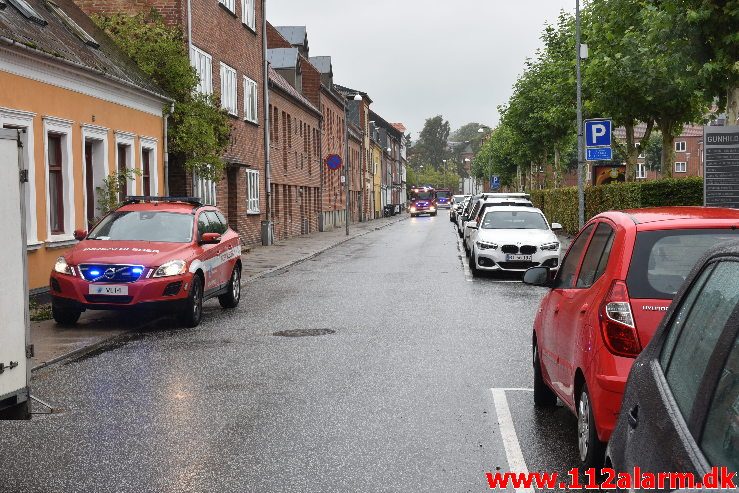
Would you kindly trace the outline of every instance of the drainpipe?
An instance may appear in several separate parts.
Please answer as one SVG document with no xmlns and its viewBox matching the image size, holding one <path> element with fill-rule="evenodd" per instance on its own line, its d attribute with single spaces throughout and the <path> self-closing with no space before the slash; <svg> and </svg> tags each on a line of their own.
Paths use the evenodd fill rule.
<svg viewBox="0 0 739 493">
<path fill-rule="evenodd" d="M 187 0 L 187 26 L 188 48 L 188 58 L 191 56 L 193 44 L 192 41 L 192 10 L 191 1 L 193 0 Z"/>
<path fill-rule="evenodd" d="M 168 113 L 164 115 L 164 129 L 163 150 L 164 172 L 164 195 L 168 197 L 170 193 L 169 188 L 169 164 L 168 141 L 168 136 L 169 118 L 174 112 L 175 104 L 176 103 L 172 102 Z"/>
<path fill-rule="evenodd" d="M 263 31 L 262 33 L 264 78 L 263 82 L 264 86 L 263 90 L 264 120 L 264 150 L 266 213 L 266 219 L 263 223 L 262 228 L 262 244 L 266 246 L 272 245 L 273 241 L 273 226 L 271 218 L 271 202 L 272 198 L 271 187 L 270 137 L 269 133 L 271 117 L 269 110 L 269 64 L 267 58 L 267 23 L 266 8 L 267 0 L 262 0 L 262 15 L 263 19 L 262 23 Z"/>
</svg>

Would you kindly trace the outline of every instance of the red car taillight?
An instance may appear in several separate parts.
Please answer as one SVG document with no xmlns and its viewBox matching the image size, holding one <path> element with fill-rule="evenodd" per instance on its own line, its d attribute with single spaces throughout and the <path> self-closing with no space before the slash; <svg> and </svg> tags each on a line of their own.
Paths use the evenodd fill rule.
<svg viewBox="0 0 739 493">
<path fill-rule="evenodd" d="M 617 280 L 612 283 L 611 288 L 601 308 L 600 321 L 604 342 L 609 351 L 618 356 L 635 357 L 640 353 L 642 349 L 635 326 L 634 318 L 630 304 L 628 289 L 624 281 Z"/>
</svg>

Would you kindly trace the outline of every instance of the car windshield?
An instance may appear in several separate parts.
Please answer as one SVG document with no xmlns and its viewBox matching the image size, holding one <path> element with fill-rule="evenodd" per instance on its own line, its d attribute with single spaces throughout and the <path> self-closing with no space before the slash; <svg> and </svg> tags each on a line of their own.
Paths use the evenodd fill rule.
<svg viewBox="0 0 739 493">
<path fill-rule="evenodd" d="M 494 211 L 486 214 L 483 219 L 481 227 L 484 229 L 533 229 L 544 230 L 548 229 L 547 223 L 541 214 L 536 212 L 522 211 Z"/>
<path fill-rule="evenodd" d="M 685 280 L 696 263 L 709 248 L 720 242 L 737 238 L 737 231 L 728 229 L 712 230 L 701 229 L 681 230 L 646 231 L 638 233 L 627 278 L 627 286 L 631 297 L 638 299 L 672 299 Z"/>
<path fill-rule="evenodd" d="M 412 192 L 412 196 L 413 200 L 429 200 L 433 199 L 434 195 L 434 193 L 433 192 L 425 191 L 421 191 L 417 192 Z"/>
<path fill-rule="evenodd" d="M 137 211 L 119 211 L 106 216 L 94 229 L 87 239 L 98 240 L 141 241 L 187 243 L 192 241 L 194 217 L 190 214 L 169 212 Z"/>
<path fill-rule="evenodd" d="M 449 198 L 451 194 L 447 191 L 437 191 L 436 196 L 437 194 L 437 198 Z"/>
</svg>

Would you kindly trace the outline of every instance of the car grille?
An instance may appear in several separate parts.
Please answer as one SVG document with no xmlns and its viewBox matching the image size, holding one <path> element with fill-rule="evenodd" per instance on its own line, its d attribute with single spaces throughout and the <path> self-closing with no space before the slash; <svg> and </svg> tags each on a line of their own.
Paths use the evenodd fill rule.
<svg viewBox="0 0 739 493">
<path fill-rule="evenodd" d="M 143 266 L 125 265 L 95 264 L 80 264 L 79 269 L 82 278 L 90 282 L 109 283 L 129 283 L 134 282 L 141 278 L 145 270 Z"/>
<path fill-rule="evenodd" d="M 520 253 L 523 254 L 527 255 L 531 255 L 537 252 L 537 247 L 535 246 L 529 245 L 525 245 L 520 247 Z"/>
<path fill-rule="evenodd" d="M 130 296 L 122 296 L 100 295 L 85 295 L 86 301 L 90 303 L 113 304 L 127 304 L 131 302 L 133 298 Z"/>
<path fill-rule="evenodd" d="M 523 270 L 540 265 L 536 262 L 520 261 L 515 261 L 513 262 L 498 262 L 498 264 L 502 269 L 517 270 Z"/>
<path fill-rule="evenodd" d="M 518 254 L 519 250 L 518 246 L 514 245 L 504 245 L 500 248 L 502 252 L 508 254 Z"/>
</svg>

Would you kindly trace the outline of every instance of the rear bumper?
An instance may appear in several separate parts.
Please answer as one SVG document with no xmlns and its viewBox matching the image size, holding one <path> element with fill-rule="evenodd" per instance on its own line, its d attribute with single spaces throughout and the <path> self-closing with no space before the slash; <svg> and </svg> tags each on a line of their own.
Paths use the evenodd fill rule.
<svg viewBox="0 0 739 493">
<path fill-rule="evenodd" d="M 615 356 L 602 346 L 594 359 L 589 373 L 591 378 L 585 377 L 591 394 L 592 407 L 599 439 L 604 442 L 608 441 L 615 427 L 621 409 L 621 405 L 629 373 L 635 359 Z"/>
</svg>

